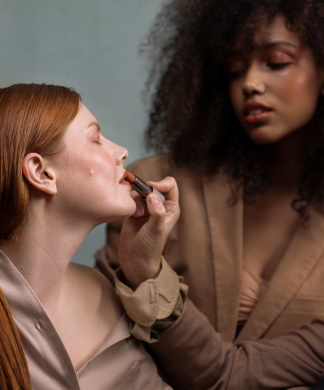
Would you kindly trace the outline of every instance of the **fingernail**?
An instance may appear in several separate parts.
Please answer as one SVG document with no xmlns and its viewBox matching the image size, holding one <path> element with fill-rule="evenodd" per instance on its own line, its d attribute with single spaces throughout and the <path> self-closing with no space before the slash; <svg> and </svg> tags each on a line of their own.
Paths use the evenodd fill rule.
<svg viewBox="0 0 324 390">
<path fill-rule="evenodd" d="M 160 201 L 159 197 L 154 194 L 149 194 L 147 197 L 148 201 L 150 205 L 157 205 Z"/>
</svg>

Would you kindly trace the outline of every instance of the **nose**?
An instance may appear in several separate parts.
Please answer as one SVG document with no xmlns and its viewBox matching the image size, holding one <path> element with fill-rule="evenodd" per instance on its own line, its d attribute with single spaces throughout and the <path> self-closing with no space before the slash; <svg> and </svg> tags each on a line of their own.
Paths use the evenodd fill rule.
<svg viewBox="0 0 324 390">
<path fill-rule="evenodd" d="M 262 75 L 262 71 L 255 65 L 251 64 L 250 68 L 246 71 L 242 87 L 243 93 L 245 96 L 249 96 L 255 94 L 264 94 L 265 90 L 265 84 Z"/>
<path fill-rule="evenodd" d="M 121 146 L 116 144 L 116 147 L 114 151 L 114 156 L 116 163 L 116 165 L 123 165 L 126 160 L 127 160 L 128 156 L 128 150 L 125 148 Z"/>
</svg>

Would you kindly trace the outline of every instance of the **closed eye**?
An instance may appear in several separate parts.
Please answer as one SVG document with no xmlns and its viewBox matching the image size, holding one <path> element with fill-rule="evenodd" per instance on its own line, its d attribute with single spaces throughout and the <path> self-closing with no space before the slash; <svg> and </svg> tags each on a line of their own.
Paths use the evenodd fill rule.
<svg viewBox="0 0 324 390">
<path fill-rule="evenodd" d="M 291 64 L 291 62 L 285 62 L 281 63 L 268 63 L 268 67 L 274 70 L 280 70 L 285 68 Z"/>
</svg>

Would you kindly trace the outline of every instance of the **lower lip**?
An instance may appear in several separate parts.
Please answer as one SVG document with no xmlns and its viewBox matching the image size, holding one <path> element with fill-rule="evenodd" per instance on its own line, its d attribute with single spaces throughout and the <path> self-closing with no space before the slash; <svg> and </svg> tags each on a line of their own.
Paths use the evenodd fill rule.
<svg viewBox="0 0 324 390">
<path fill-rule="evenodd" d="M 267 111 L 259 114 L 253 114 L 244 117 L 244 119 L 247 123 L 252 124 L 261 124 L 268 120 L 268 119 L 272 113 L 272 111 Z"/>
<path fill-rule="evenodd" d="M 131 185 L 128 181 L 124 180 L 122 180 L 121 179 L 120 184 L 129 186 L 130 188 L 131 186 Z"/>
</svg>

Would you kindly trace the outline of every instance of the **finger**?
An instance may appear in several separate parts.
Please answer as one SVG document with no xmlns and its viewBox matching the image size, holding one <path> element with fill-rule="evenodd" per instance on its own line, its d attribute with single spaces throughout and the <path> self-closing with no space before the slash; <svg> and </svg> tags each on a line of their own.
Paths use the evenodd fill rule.
<svg viewBox="0 0 324 390">
<path fill-rule="evenodd" d="M 169 176 L 158 182 L 149 181 L 148 184 L 151 185 L 165 196 L 167 200 L 171 200 L 177 202 L 178 202 L 179 197 L 179 193 L 178 188 L 176 181 L 173 177 Z"/>
<path fill-rule="evenodd" d="M 139 194 L 136 194 L 132 196 L 136 204 L 136 209 L 132 217 L 139 218 L 140 218 L 149 214 L 147 208 L 146 203 Z"/>
<path fill-rule="evenodd" d="M 154 193 L 149 193 L 146 199 L 147 203 L 147 208 L 150 215 L 149 219 L 146 225 L 149 232 L 154 235 L 163 232 L 165 228 L 165 224 L 166 210 L 158 195 Z"/>
</svg>

